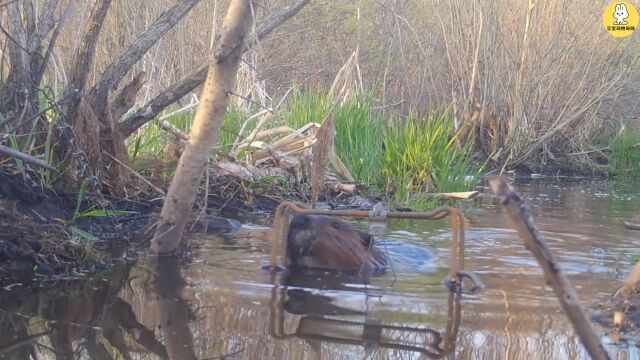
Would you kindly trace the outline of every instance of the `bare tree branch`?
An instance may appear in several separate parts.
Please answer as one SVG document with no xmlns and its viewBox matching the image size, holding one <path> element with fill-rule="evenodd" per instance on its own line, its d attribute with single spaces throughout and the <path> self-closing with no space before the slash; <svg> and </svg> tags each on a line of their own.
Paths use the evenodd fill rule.
<svg viewBox="0 0 640 360">
<path fill-rule="evenodd" d="M 35 33 L 36 25 L 36 17 L 34 8 L 32 0 L 22 0 L 23 14 L 23 26 L 26 30 L 26 34 L 30 35 Z M 27 42 L 24 43 L 28 45 Z M 33 49 L 29 49 L 30 51 Z"/>
<path fill-rule="evenodd" d="M 123 87 L 121 91 L 112 102 L 110 105 L 111 117 L 115 119 L 119 119 L 121 117 L 133 106 L 135 101 L 136 95 L 144 83 L 145 72 L 139 72 L 130 83 Z"/>
<path fill-rule="evenodd" d="M 309 0 L 301 0 L 293 4 L 285 7 L 280 11 L 280 12 L 266 20 L 256 31 L 255 37 L 257 37 L 258 41 L 263 39 L 267 36 L 279 26 L 287 20 L 296 14 L 306 5 L 311 1 Z M 250 38 L 249 44 L 255 43 L 255 38 Z"/>
<path fill-rule="evenodd" d="M 184 77 L 178 82 L 163 91 L 128 118 L 117 125 L 124 139 L 139 128 L 157 116 L 158 113 L 171 104 L 188 94 L 203 83 L 207 74 L 208 64 L 204 64 Z M 311 0 L 301 0 L 294 4 L 286 7 L 277 14 L 268 19 L 257 29 L 256 34 L 257 39 L 261 40 L 268 35 L 281 24 L 293 16 L 303 8 Z M 255 40 L 251 40 L 244 43 L 255 44 Z"/>
<path fill-rule="evenodd" d="M 202 83 L 206 77 L 208 68 L 208 64 L 204 64 L 197 69 L 186 76 L 176 83 L 167 88 L 137 111 L 125 121 L 117 125 L 124 139 L 129 136 L 136 130 L 152 119 L 161 111 L 168 106 L 192 91 Z"/>
<path fill-rule="evenodd" d="M 40 84 L 40 82 L 43 77 L 54 47 L 60 34 L 65 22 L 68 18 L 71 8 L 72 3 L 69 3 L 65 9 L 59 20 L 57 25 L 53 31 L 53 33 L 47 47 L 47 49 L 43 57 L 42 62 L 34 78 L 35 84 Z M 39 32 L 38 36 L 42 36 L 42 38 L 47 35 L 42 35 L 44 32 Z M 46 23 L 45 26 L 49 26 Z"/>
<path fill-rule="evenodd" d="M 28 51 L 26 41 L 27 34 L 21 23 L 21 16 L 18 2 L 9 5 L 8 11 L 9 15 L 8 23 L 11 35 L 10 39 L 13 40 L 9 47 L 11 62 L 11 73 L 8 77 L 20 80 L 27 80 L 26 76 L 26 72 L 28 61 Z"/>
<path fill-rule="evenodd" d="M 171 9 L 164 11 L 134 43 L 117 59 L 108 66 L 98 82 L 90 92 L 90 97 L 96 109 L 105 109 L 108 101 L 109 91 L 115 89 L 133 65 L 140 60 L 154 44 L 193 8 L 200 0 L 180 0 Z"/>
<path fill-rule="evenodd" d="M 48 34 L 52 31 L 56 23 L 55 18 L 55 10 L 59 3 L 59 0 L 48 0 L 46 3 L 42 12 L 42 17 L 39 23 L 37 31 L 34 37 L 40 43 L 45 39 Z M 70 4 L 66 6 L 69 8 Z"/>
<path fill-rule="evenodd" d="M 105 19 L 112 0 L 96 0 L 91 8 L 89 18 L 85 28 L 84 34 L 79 47 L 77 56 L 75 57 L 74 70 L 69 83 L 67 87 L 66 92 L 70 97 L 69 103 L 65 106 L 64 114 L 71 119 L 74 118 L 80 101 L 80 95 L 82 94 L 92 64 L 98 37 Z"/>
<path fill-rule="evenodd" d="M 11 157 L 24 161 L 26 163 L 55 172 L 57 172 L 56 168 L 39 159 L 32 156 L 13 149 L 4 145 L 0 145 L 0 152 Z"/>
</svg>

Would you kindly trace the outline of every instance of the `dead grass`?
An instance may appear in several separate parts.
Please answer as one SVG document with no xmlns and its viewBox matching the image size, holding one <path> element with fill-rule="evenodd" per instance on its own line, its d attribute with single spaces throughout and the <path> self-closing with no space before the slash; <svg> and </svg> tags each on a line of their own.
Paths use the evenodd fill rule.
<svg viewBox="0 0 640 360">
<path fill-rule="evenodd" d="M 233 100 L 247 112 L 265 109 L 292 87 L 329 86 L 343 65 L 350 60 L 357 65 L 357 86 L 364 89 L 375 88 L 375 108 L 383 115 L 394 113 L 406 114 L 410 108 L 423 112 L 455 103 L 457 123 L 485 154 L 493 156 L 497 165 L 526 163 L 536 168 L 560 160 L 563 154 L 588 150 L 591 139 L 605 129 L 619 128 L 624 121 L 637 128 L 640 116 L 640 38 L 635 34 L 625 39 L 614 39 L 603 30 L 601 18 L 605 3 L 585 0 L 562 1 L 532 0 L 527 3 L 506 1 L 474 0 L 388 2 L 384 0 L 372 0 L 359 3 L 314 2 L 247 54 L 241 67 Z M 135 102 L 142 104 L 207 60 L 227 2 L 203 1 L 132 68 L 123 85 L 141 71 L 146 73 L 146 81 Z M 98 44 L 92 82 L 163 10 L 174 4 L 173 0 L 144 1 L 114 0 Z M 88 11 L 88 2 L 74 2 L 69 11 L 44 81 L 59 93 L 68 80 L 71 63 Z M 266 2 L 259 13 L 261 19 L 290 2 L 285 1 Z M 0 35 L 0 65 L 5 75 L 8 55 L 2 52 L 8 39 Z M 571 161 L 590 161 L 587 154 Z M 173 109 L 185 106 L 179 103 Z"/>
</svg>

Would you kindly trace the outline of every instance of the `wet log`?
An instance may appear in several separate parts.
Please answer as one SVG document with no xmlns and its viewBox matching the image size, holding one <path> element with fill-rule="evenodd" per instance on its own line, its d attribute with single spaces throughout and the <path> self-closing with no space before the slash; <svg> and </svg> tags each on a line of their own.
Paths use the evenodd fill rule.
<svg viewBox="0 0 640 360">
<path fill-rule="evenodd" d="M 513 224 L 528 250 L 532 252 L 538 263 L 542 267 L 547 284 L 551 286 L 567 316 L 571 322 L 575 331 L 592 359 L 606 359 L 610 358 L 592 328 L 581 307 L 573 287 L 560 267 L 558 262 L 542 235 L 538 231 L 529 212 L 528 207 L 524 201 L 506 181 L 504 175 L 490 180 L 490 185 L 493 191 L 505 208 Z"/>
<path fill-rule="evenodd" d="M 624 226 L 628 229 L 633 230 L 640 230 L 640 223 L 626 222 L 624 222 Z"/>
</svg>

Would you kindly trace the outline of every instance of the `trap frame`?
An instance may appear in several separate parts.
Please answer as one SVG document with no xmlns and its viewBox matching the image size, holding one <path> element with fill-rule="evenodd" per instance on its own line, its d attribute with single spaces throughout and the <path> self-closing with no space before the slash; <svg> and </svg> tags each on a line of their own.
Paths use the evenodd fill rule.
<svg viewBox="0 0 640 360">
<path fill-rule="evenodd" d="M 446 206 L 439 207 L 429 212 L 410 212 L 388 211 L 380 204 L 376 205 L 371 211 L 357 210 L 337 210 L 311 209 L 292 202 L 282 202 L 275 211 L 275 219 L 272 233 L 271 254 L 271 262 L 270 269 L 273 274 L 276 270 L 276 263 L 279 250 L 281 255 L 280 259 L 283 265 L 287 266 L 287 241 L 286 236 L 288 232 L 291 214 L 322 215 L 341 217 L 349 217 L 368 218 L 371 222 L 386 223 L 387 219 L 394 219 L 439 220 L 449 216 L 451 220 L 451 256 L 449 276 L 447 280 L 448 287 L 453 291 L 460 291 L 462 278 L 467 277 L 474 283 L 473 291 L 484 287 L 479 278 L 472 272 L 464 271 L 464 215 L 458 210 L 452 207 Z"/>
</svg>

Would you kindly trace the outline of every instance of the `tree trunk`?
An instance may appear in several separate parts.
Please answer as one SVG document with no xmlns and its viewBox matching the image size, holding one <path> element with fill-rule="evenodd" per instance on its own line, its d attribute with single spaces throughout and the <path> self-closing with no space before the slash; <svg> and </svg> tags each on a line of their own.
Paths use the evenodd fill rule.
<svg viewBox="0 0 640 360">
<path fill-rule="evenodd" d="M 110 193 L 118 195 L 124 194 L 128 181 L 127 172 L 122 170 L 120 163 L 125 163 L 127 156 L 123 135 L 117 130 L 117 120 L 133 105 L 138 91 L 143 83 L 143 73 L 137 74 L 129 84 L 124 87 L 118 95 L 112 96 L 114 100 L 110 102 L 111 91 L 115 91 L 133 65 L 139 61 L 149 49 L 182 19 L 200 0 L 185 0 L 178 2 L 159 16 L 126 50 L 107 67 L 96 84 L 85 94 L 84 89 L 93 61 L 95 46 L 111 0 L 97 0 L 94 4 L 76 60 L 75 71 L 66 95 L 70 97 L 64 113 L 71 123 L 73 134 L 69 134 L 68 138 L 74 137 L 74 146 L 62 146 L 58 148 L 58 155 L 61 160 L 73 160 L 66 163 L 65 182 L 72 187 L 77 187 L 79 183 L 88 179 L 96 179 L 95 185 L 108 184 Z M 96 180 L 97 173 L 102 177 Z"/>
<path fill-rule="evenodd" d="M 34 128 L 35 124 L 42 115 L 39 111 L 39 99 L 40 83 L 50 54 L 65 19 L 64 14 L 57 22 L 55 18 L 55 10 L 60 0 L 46 0 L 42 5 L 42 11 L 36 12 L 32 0 L 25 0 L 6 3 L 6 10 L 7 22 L 10 39 L 6 45 L 8 49 L 10 69 L 4 82 L 0 81 L 0 113 L 7 119 L 2 123 L 12 125 L 9 133 L 19 136 L 17 140 L 22 150 L 30 137 L 20 135 L 37 132 L 43 128 Z M 45 41 L 52 30 L 54 32 L 47 44 Z M 5 12 L 0 5 L 0 18 Z M 47 52 L 42 51 L 46 46 Z"/>
<path fill-rule="evenodd" d="M 198 109 L 195 116 L 190 138 L 182 155 L 165 201 L 151 246 L 151 252 L 155 254 L 172 253 L 178 246 L 184 230 L 187 218 L 192 208 L 200 181 L 210 153 L 216 141 L 225 116 L 229 93 L 234 87 L 240 60 L 245 48 L 245 40 L 253 21 L 252 7 L 250 0 L 231 0 L 223 25 L 223 32 L 216 48 L 214 63 L 210 66 Z"/>
<path fill-rule="evenodd" d="M 93 191 L 99 191 L 100 184 L 94 175 L 101 153 L 96 144 L 100 136 L 100 130 L 95 118 L 85 103 L 83 106 L 83 92 L 92 67 L 97 42 L 112 1 L 108 0 L 96 0 L 92 4 L 80 43 L 74 59 L 70 80 L 65 89 L 65 101 L 56 122 L 55 145 L 54 152 L 58 163 L 65 163 L 65 167 L 70 170 L 64 172 L 64 182 L 71 188 L 77 188 L 78 183 L 88 179 Z"/>
</svg>

